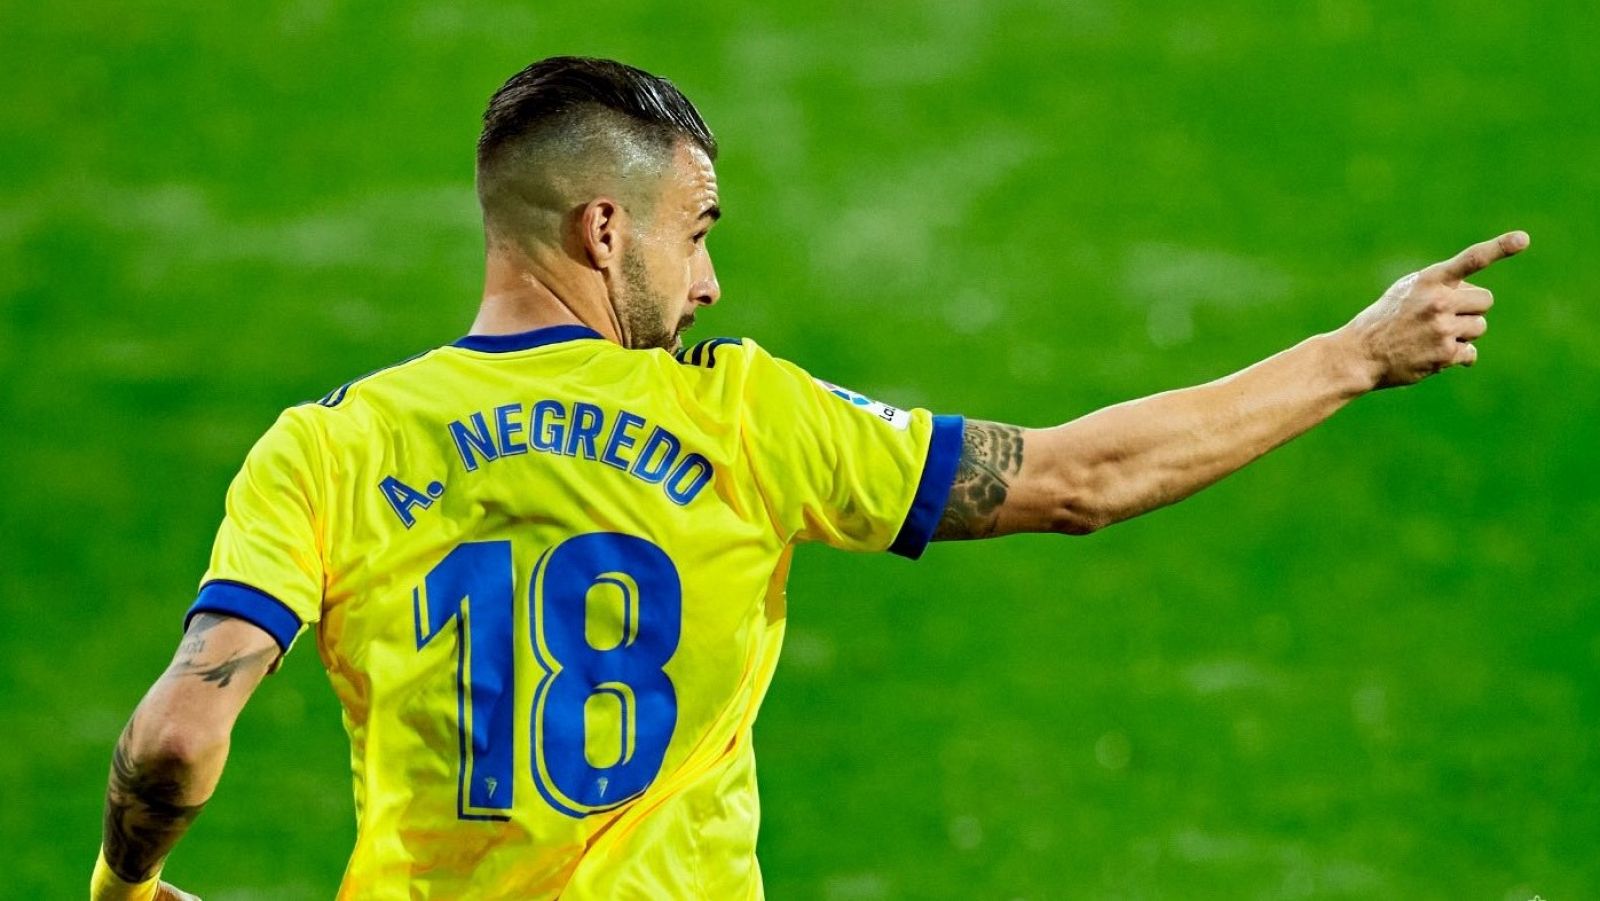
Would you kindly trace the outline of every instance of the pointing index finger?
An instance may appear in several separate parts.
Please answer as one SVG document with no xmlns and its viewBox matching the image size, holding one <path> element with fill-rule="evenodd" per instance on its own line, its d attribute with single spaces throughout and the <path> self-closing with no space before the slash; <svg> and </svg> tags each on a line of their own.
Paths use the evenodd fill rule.
<svg viewBox="0 0 1600 901">
<path fill-rule="evenodd" d="M 1472 245 L 1452 258 L 1429 267 L 1428 274 L 1453 287 L 1461 281 L 1498 261 L 1521 252 L 1529 246 L 1530 238 L 1526 232 L 1518 230 L 1506 233 L 1494 239 Z"/>
</svg>

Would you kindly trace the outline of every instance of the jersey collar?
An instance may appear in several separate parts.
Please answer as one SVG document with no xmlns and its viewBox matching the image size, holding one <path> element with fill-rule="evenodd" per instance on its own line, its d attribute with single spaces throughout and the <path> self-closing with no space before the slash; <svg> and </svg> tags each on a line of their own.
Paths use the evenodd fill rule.
<svg viewBox="0 0 1600 901">
<path fill-rule="evenodd" d="M 504 352 L 519 351 L 577 339 L 601 339 L 600 333 L 586 326 L 567 324 L 542 328 L 514 334 L 484 335 L 467 335 L 453 342 L 452 346 L 480 352 Z"/>
</svg>

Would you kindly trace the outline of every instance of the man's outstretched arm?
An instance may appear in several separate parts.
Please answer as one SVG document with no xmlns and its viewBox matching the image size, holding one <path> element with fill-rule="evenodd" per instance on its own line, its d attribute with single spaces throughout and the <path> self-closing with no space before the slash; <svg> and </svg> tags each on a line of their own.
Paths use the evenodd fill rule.
<svg viewBox="0 0 1600 901">
<path fill-rule="evenodd" d="M 1246 369 L 1210 383 L 1115 405 L 1050 429 L 1031 429 L 980 421 L 968 422 L 955 481 L 934 540 L 961 540 L 1030 531 L 1083 534 L 1184 499 L 1324 421 L 1353 398 L 1379 388 L 1412 384 L 1453 365 L 1471 366 L 1478 357 L 1473 341 L 1484 333 L 1493 296 L 1463 279 L 1527 247 L 1527 234 L 1512 231 L 1402 279 L 1344 328 L 1308 339 Z"/>
<path fill-rule="evenodd" d="M 97 901 L 187 897 L 163 884 L 158 891 L 155 879 L 168 853 L 209 799 L 223 770 L 235 719 L 281 650 L 269 633 L 241 619 L 203 612 L 193 616 L 174 659 L 138 705 L 114 748 L 106 800 L 101 861 L 97 865 L 90 895 Z"/>
</svg>

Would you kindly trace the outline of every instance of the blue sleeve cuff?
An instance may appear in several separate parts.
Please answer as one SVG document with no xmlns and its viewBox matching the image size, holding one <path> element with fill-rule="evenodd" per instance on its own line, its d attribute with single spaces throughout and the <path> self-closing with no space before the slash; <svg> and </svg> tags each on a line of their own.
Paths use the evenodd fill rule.
<svg viewBox="0 0 1600 901">
<path fill-rule="evenodd" d="M 196 600 L 187 613 L 184 622 L 185 629 L 196 614 L 203 612 L 217 613 L 246 620 L 271 635 L 282 651 L 287 652 L 302 624 L 300 618 L 287 606 L 276 598 L 252 586 L 226 580 L 213 580 L 203 585 Z"/>
<path fill-rule="evenodd" d="M 891 552 L 912 559 L 918 559 L 931 539 L 945 508 L 954 480 L 963 444 L 964 418 L 957 415 L 933 416 L 933 428 L 926 459 L 911 507 L 902 527 L 890 548 Z"/>
</svg>

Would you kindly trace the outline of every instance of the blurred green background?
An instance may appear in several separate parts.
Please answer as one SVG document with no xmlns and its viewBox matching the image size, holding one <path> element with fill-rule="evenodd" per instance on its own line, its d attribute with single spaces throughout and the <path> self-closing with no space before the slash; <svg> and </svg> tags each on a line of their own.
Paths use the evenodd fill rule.
<svg viewBox="0 0 1600 901">
<path fill-rule="evenodd" d="M 805 549 L 791 581 L 789 646 L 757 730 L 765 810 L 761 850 L 771 898 L 1595 898 L 1600 891 L 1600 648 L 1594 262 L 1600 234 L 1600 26 L 1587 3 L 1003 2 L 599 5 L 484 2 L 4 3 L 0 5 L 0 305 L 0 459 L 5 460 L 0 627 L 0 852 L 7 897 L 79 897 L 95 854 L 105 770 L 116 731 L 173 649 L 235 467 L 279 409 L 465 331 L 480 289 L 480 238 L 471 188 L 472 147 L 483 102 L 510 72 L 554 52 L 614 56 L 676 79 L 720 134 L 724 223 L 712 239 L 725 297 L 696 333 L 751 336 L 827 378 L 893 402 L 1033 425 L 1053 424 L 1124 399 L 1216 377 L 1346 320 L 1404 271 L 1514 226 L 1534 234 L 1533 250 L 1480 279 L 1500 296 L 1479 367 L 1360 401 L 1321 429 L 1189 502 L 1084 539 L 1033 537 L 933 549 L 921 563 Z M 301 648 L 245 712 L 221 791 L 168 866 L 172 879 L 212 900 L 330 898 L 354 835 L 344 736 L 316 656 Z"/>
</svg>

